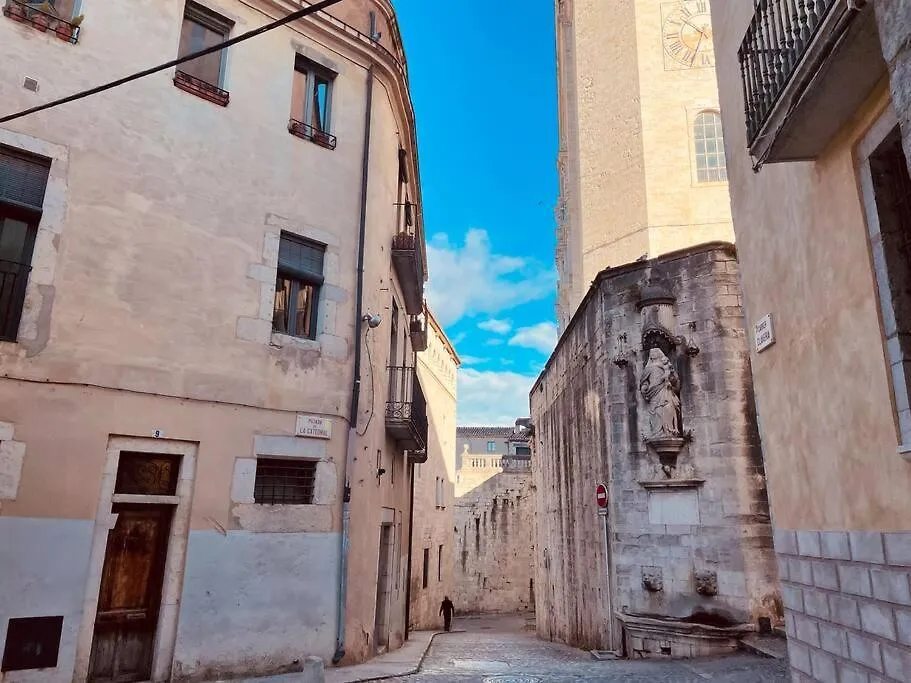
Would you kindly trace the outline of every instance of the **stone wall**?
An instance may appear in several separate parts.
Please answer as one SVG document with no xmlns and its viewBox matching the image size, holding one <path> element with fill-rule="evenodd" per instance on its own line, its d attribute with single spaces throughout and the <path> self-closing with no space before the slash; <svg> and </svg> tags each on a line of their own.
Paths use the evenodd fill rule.
<svg viewBox="0 0 911 683">
<path fill-rule="evenodd" d="M 911 564 L 911 533 L 897 533 L 790 530 L 775 529 L 775 544 L 779 559 L 791 665 L 798 673 L 795 680 L 833 681 L 837 680 L 866 681 L 885 675 L 889 680 L 908 681 L 911 670 L 911 588 L 908 583 Z"/>
<path fill-rule="evenodd" d="M 621 628 L 613 618 L 618 615 L 644 615 L 718 623 L 755 623 L 759 617 L 781 620 L 763 465 L 752 402 L 752 390 L 735 254 L 732 246 L 716 243 L 601 272 L 531 394 L 538 515 L 538 635 L 587 648 L 620 648 Z M 674 465 L 667 465 L 643 439 L 650 418 L 639 389 L 644 365 L 643 332 L 649 330 L 660 306 L 643 303 L 646 291 L 656 280 L 665 282 L 667 298 L 675 300 L 670 318 L 665 318 L 669 357 L 679 373 L 683 444 Z M 600 481 L 608 485 L 609 507 L 606 517 L 598 516 L 594 489 Z"/>
<path fill-rule="evenodd" d="M 451 597 L 458 613 L 486 613 L 530 611 L 534 609 L 534 504 L 530 470 L 496 472 L 480 484 L 455 500 L 455 562 L 453 572 L 455 589 Z"/>
</svg>

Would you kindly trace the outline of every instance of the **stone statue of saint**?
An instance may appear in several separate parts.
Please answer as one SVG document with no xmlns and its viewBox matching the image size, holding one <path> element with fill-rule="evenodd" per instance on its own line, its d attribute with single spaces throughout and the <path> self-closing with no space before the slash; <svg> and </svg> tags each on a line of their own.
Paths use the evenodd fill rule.
<svg viewBox="0 0 911 683">
<path fill-rule="evenodd" d="M 649 420 L 649 433 L 645 439 L 676 437 L 681 436 L 680 411 L 680 380 L 670 361 L 660 348 L 652 348 L 640 380 L 640 391 L 648 406 Z"/>
</svg>

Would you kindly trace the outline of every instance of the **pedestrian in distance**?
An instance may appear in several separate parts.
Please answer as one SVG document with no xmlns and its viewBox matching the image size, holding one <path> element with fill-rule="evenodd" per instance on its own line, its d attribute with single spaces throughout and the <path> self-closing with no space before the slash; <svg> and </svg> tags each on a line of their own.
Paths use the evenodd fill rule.
<svg viewBox="0 0 911 683">
<path fill-rule="evenodd" d="M 439 614 L 443 615 L 444 619 L 444 628 L 446 632 L 449 632 L 451 628 L 451 623 L 454 612 L 454 606 L 449 597 L 444 595 L 444 599 L 441 604 Z"/>
</svg>

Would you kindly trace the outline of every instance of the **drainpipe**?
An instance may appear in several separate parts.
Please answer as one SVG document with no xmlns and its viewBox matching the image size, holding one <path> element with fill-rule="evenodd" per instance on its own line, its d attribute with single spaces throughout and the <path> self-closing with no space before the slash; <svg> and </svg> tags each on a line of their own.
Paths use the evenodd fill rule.
<svg viewBox="0 0 911 683">
<path fill-rule="evenodd" d="M 353 468 L 354 453 L 357 435 L 357 424 L 361 378 L 361 354 L 363 322 L 363 301 L 364 260 L 367 206 L 368 176 L 374 75 L 374 65 L 370 64 L 367 73 L 365 122 L 363 148 L 359 227 L 356 294 L 354 375 L 349 415 L 349 427 L 346 448 L 346 458 L 343 475 L 345 481 L 342 506 L 342 536 L 340 547 L 338 602 L 338 613 L 336 649 L 332 662 L 335 666 L 345 657 L 345 636 L 349 541 L 351 488 L 349 476 Z"/>
<path fill-rule="evenodd" d="M 413 542 L 413 522 L 414 516 L 415 464 L 411 462 L 410 455 L 406 455 L 409 461 L 410 479 L 409 512 L 409 533 L 407 558 L 406 581 L 405 598 L 406 602 L 405 611 L 405 639 L 408 640 L 411 626 L 411 605 L 410 601 L 411 595 L 412 564 Z"/>
</svg>

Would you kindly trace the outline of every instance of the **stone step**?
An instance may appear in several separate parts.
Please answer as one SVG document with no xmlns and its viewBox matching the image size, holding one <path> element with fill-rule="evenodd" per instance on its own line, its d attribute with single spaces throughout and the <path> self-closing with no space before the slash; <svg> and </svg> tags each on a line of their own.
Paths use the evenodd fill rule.
<svg viewBox="0 0 911 683">
<path fill-rule="evenodd" d="M 787 660 L 787 640 L 777 635 L 762 635 L 752 634 L 741 639 L 740 644 L 742 649 L 757 654 L 776 659 L 783 660 Z"/>
</svg>

